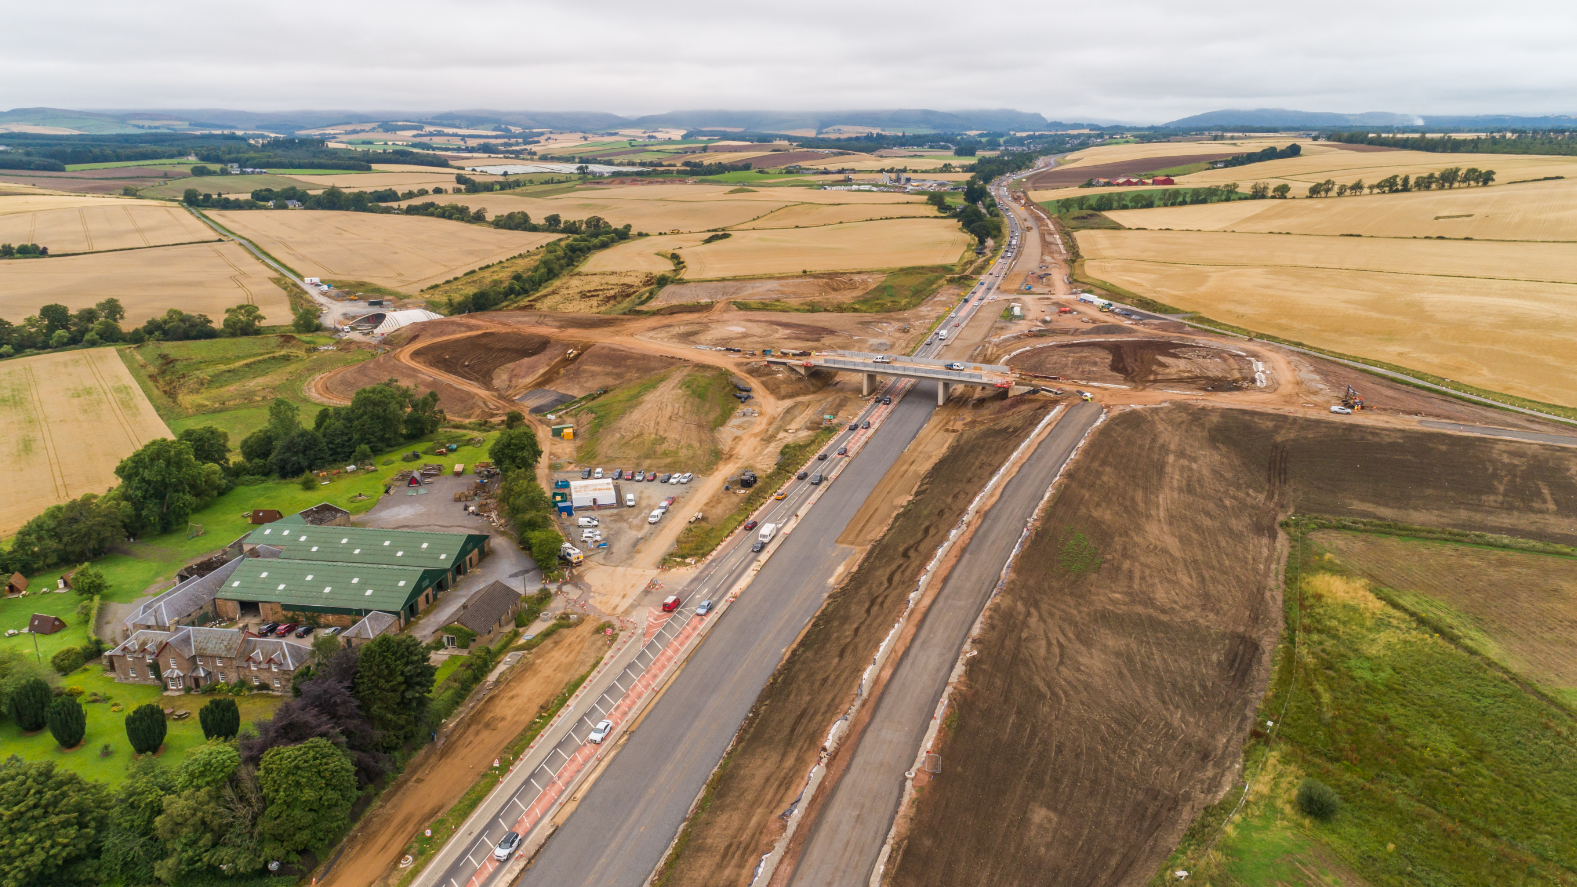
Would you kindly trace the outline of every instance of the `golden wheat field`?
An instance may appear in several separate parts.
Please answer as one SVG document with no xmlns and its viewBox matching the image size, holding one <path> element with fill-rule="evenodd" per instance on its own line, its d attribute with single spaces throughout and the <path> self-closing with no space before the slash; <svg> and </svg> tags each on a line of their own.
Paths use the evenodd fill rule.
<svg viewBox="0 0 1577 887">
<path fill-rule="evenodd" d="M 1267 147 L 1283 148 L 1297 142 L 1305 154 L 1320 154 L 1341 150 L 1308 139 L 1288 137 L 1284 138 L 1258 138 L 1215 141 L 1171 142 L 1154 142 L 1092 147 L 1074 152 L 1058 160 L 1056 167 L 1089 166 L 1152 158 L 1198 155 L 1238 154 L 1259 151 Z"/>
<path fill-rule="evenodd" d="M 1235 168 L 1206 170 L 1177 179 L 1177 185 L 1194 187 L 1236 182 L 1246 191 L 1250 182 L 1263 181 L 1273 184 L 1286 183 L 1292 186 L 1294 194 L 1305 194 L 1308 185 L 1329 179 L 1340 185 L 1360 180 L 1371 183 L 1392 175 L 1418 176 L 1450 167 L 1490 169 L 1497 171 L 1496 182 L 1502 184 L 1551 176 L 1577 176 L 1577 157 L 1455 153 L 1447 154 L 1403 150 L 1366 152 L 1333 149 L 1308 152 L 1296 158 L 1268 161 Z"/>
<path fill-rule="evenodd" d="M 75 311 L 111 297 L 119 299 L 128 313 L 122 325 L 128 328 L 174 308 L 195 314 L 205 314 L 219 324 L 225 309 L 244 302 L 258 305 L 268 323 L 288 323 L 291 318 L 287 296 L 271 279 L 271 271 L 236 243 L 205 243 L 38 259 L 0 262 L 0 316 L 15 322 L 36 313 L 43 304 L 60 303 Z"/>
<path fill-rule="evenodd" d="M 322 211 L 231 211 L 211 213 L 213 217 L 302 274 L 332 280 L 362 280 L 412 294 L 472 269 L 531 250 L 561 236 L 557 234 L 509 231 L 429 217 Z"/>
<path fill-rule="evenodd" d="M 620 272 L 646 272 L 657 274 L 674 272 L 674 265 L 666 256 L 671 252 L 699 244 L 705 236 L 700 234 L 682 234 L 635 238 L 591 255 L 578 271 L 585 274 Z"/>
<path fill-rule="evenodd" d="M 802 204 L 785 207 L 756 219 L 733 226 L 735 230 L 774 228 L 808 227 L 900 217 L 938 218 L 939 214 L 935 208 L 926 203 L 903 203 L 899 204 Z"/>
<path fill-rule="evenodd" d="M 1253 232 L 1283 231 L 1301 234 L 1357 234 L 1376 237 L 1446 237 L 1491 240 L 1577 241 L 1577 178 L 1558 181 L 1341 198 L 1248 201 L 1150 209 L 1113 211 L 1106 214 L 1126 227 Z"/>
<path fill-rule="evenodd" d="M 828 271 L 848 271 L 955 263 L 971 240 L 953 221 L 940 219 L 902 219 L 898 220 L 859 222 L 810 228 L 737 231 L 729 239 L 679 250 L 688 265 L 685 277 L 692 280 Z"/>
<path fill-rule="evenodd" d="M 0 198 L 0 242 L 36 243 L 47 248 L 55 255 L 218 240 L 216 233 L 184 208 L 166 203 L 123 200 L 74 201 L 74 206 L 50 206 L 43 197 Z M 40 204 L 38 209 L 29 210 L 7 206 L 12 201 Z"/>
<path fill-rule="evenodd" d="M 334 185 L 345 190 L 373 190 L 387 188 L 408 189 L 442 187 L 447 190 L 454 187 L 456 171 L 439 168 L 411 168 L 406 171 L 390 172 L 354 172 L 318 174 L 314 175 L 300 174 L 289 176 L 303 183 L 300 187 L 310 190 L 326 189 Z M 475 173 L 466 174 L 479 181 L 492 181 L 499 177 Z"/>
<path fill-rule="evenodd" d="M 1380 239 L 1287 235 L 1133 231 L 1085 231 L 1077 235 L 1088 275 L 1174 306 L 1238 326 L 1338 352 L 1389 362 L 1484 388 L 1553 403 L 1577 406 L 1577 318 L 1568 309 L 1577 295 L 1577 245 Z"/>
<path fill-rule="evenodd" d="M 41 355 L 0 362 L 0 422 L 8 430 L 0 447 L 11 476 L 6 496 L 0 497 L 0 534 L 9 535 L 47 507 L 89 493 L 102 493 L 118 482 L 113 472 L 119 461 L 152 439 L 173 436 L 112 347 L 92 349 Z"/>
<path fill-rule="evenodd" d="M 677 230 L 685 232 L 723 228 L 752 220 L 788 204 L 787 200 L 767 203 L 716 200 L 686 201 L 659 199 L 643 200 L 611 199 L 595 191 L 578 192 L 547 198 L 536 198 L 499 193 L 429 197 L 405 202 L 417 203 L 433 200 L 442 203 L 457 202 L 472 208 L 485 208 L 491 219 L 515 211 L 527 212 L 538 223 L 552 213 L 567 219 L 583 220 L 591 216 L 599 216 L 615 226 L 630 224 L 633 230 L 654 234 Z"/>
</svg>

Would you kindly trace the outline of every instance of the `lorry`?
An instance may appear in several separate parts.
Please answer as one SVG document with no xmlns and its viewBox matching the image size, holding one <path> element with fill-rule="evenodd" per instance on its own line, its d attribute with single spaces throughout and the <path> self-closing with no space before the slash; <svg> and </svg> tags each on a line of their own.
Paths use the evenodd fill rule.
<svg viewBox="0 0 1577 887">
<path fill-rule="evenodd" d="M 943 329 L 938 331 L 937 335 L 938 339 L 942 341 L 946 341 L 949 332 L 945 329 Z"/>
<path fill-rule="evenodd" d="M 584 556 L 582 552 L 567 542 L 561 545 L 559 557 L 574 566 L 578 566 L 582 564 L 584 560 Z"/>
<path fill-rule="evenodd" d="M 760 542 L 764 545 L 772 540 L 777 530 L 777 525 L 772 522 L 761 525 L 758 536 Z"/>
</svg>

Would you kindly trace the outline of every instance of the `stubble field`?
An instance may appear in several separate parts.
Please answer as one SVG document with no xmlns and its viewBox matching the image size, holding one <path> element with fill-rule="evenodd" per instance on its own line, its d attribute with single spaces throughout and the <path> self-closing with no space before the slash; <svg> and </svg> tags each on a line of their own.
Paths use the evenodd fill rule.
<svg viewBox="0 0 1577 887">
<path fill-rule="evenodd" d="M 75 311 L 111 297 L 118 298 L 128 313 L 122 325 L 129 328 L 174 308 L 194 314 L 205 314 L 219 324 L 225 309 L 244 302 L 259 306 L 267 323 L 287 323 L 291 317 L 287 295 L 271 280 L 270 271 L 236 243 L 213 243 L 159 247 L 36 260 L 0 261 L 0 316 L 15 321 L 36 313 L 43 304 L 60 303 Z"/>
<path fill-rule="evenodd" d="M 51 255 L 125 249 L 181 243 L 218 240 L 217 235 L 185 209 L 167 204 L 133 200 L 65 198 L 52 201 L 42 197 L 13 197 L 0 199 L 0 242 L 19 243 L 36 243 L 49 249 Z"/>
<path fill-rule="evenodd" d="M 1376 359 L 1491 390 L 1556 404 L 1577 405 L 1577 322 L 1568 309 L 1577 290 L 1577 243 L 1554 243 L 1412 240 L 1211 232 L 1091 230 L 1077 234 L 1088 276 L 1220 321 L 1338 352 Z"/>
<path fill-rule="evenodd" d="M 49 506 L 89 493 L 102 493 L 118 482 L 113 472 L 118 462 L 152 439 L 172 436 L 113 348 L 93 349 L 35 356 L 0 363 L 0 422 L 7 430 L 4 447 L 11 476 L 6 496 L 0 498 L 0 534 L 8 535 Z"/>
<path fill-rule="evenodd" d="M 952 265 L 972 239 L 951 220 L 903 219 L 852 223 L 811 228 L 738 231 L 729 239 L 682 250 L 690 279 L 704 279 L 830 271 L 852 271 L 925 265 Z"/>
<path fill-rule="evenodd" d="M 540 247 L 560 234 L 508 231 L 434 218 L 323 211 L 230 211 L 212 213 L 213 217 L 301 273 L 322 278 L 364 280 L 410 294 L 470 270 Z"/>
</svg>

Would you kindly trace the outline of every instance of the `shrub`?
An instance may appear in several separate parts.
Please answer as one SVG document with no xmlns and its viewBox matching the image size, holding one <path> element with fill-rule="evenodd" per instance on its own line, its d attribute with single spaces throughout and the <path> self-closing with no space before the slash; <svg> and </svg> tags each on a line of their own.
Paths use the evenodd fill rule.
<svg viewBox="0 0 1577 887">
<path fill-rule="evenodd" d="M 71 749 L 80 745 L 84 741 L 86 724 L 84 711 L 75 697 L 68 695 L 63 695 L 52 702 L 47 711 L 47 721 L 50 732 L 62 748 Z"/>
<path fill-rule="evenodd" d="M 64 675 L 72 673 L 82 666 L 85 661 L 82 652 L 79 648 L 72 647 L 60 650 L 53 655 L 50 661 L 57 673 Z"/>
<path fill-rule="evenodd" d="M 78 698 L 84 695 L 85 691 L 83 687 L 72 685 L 74 686 L 69 686 L 64 690 L 64 694 L 74 698 Z"/>
<path fill-rule="evenodd" d="M 220 697 L 207 702 L 199 712 L 199 720 L 206 739 L 218 738 L 226 740 L 234 738 L 238 733 L 240 725 L 240 717 L 238 707 L 232 698 Z"/>
<path fill-rule="evenodd" d="M 1311 777 L 1303 780 L 1296 793 L 1296 802 L 1300 810 L 1310 817 L 1323 821 L 1331 821 L 1342 809 L 1343 803 L 1336 791 L 1324 783 Z"/>
<path fill-rule="evenodd" d="M 8 707 L 10 716 L 24 732 L 32 733 L 42 729 L 46 723 L 46 711 L 53 697 L 53 693 L 49 685 L 37 677 L 24 680 L 11 694 Z"/>
<path fill-rule="evenodd" d="M 138 707 L 126 718 L 126 727 L 128 738 L 134 750 L 139 754 L 149 754 L 157 751 L 163 744 L 167 731 L 167 724 L 163 710 L 157 704 L 149 703 Z"/>
</svg>

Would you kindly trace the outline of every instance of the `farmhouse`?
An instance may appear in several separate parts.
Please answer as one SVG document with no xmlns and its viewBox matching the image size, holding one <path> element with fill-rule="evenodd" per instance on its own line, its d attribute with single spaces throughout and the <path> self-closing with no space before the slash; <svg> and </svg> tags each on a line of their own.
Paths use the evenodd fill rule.
<svg viewBox="0 0 1577 887">
<path fill-rule="evenodd" d="M 514 615 L 520 608 L 523 598 L 520 592 L 499 581 L 494 581 L 473 596 L 450 623 L 459 625 L 476 635 L 473 643 L 490 644 L 514 624 Z M 456 646 L 456 635 L 440 633 L 445 637 L 447 646 Z"/>
<path fill-rule="evenodd" d="M 118 682 L 158 685 L 174 690 L 195 689 L 215 683 L 246 684 L 258 689 L 280 692 L 289 690 L 295 672 L 310 661 L 312 651 L 308 645 L 288 640 L 258 637 L 245 630 L 197 627 L 184 627 L 175 631 L 139 630 L 103 657 Z"/>
<path fill-rule="evenodd" d="M 397 626 L 399 622 L 398 617 L 382 611 L 373 611 L 355 625 L 338 635 L 347 647 L 354 647 L 367 643 Z"/>
</svg>

